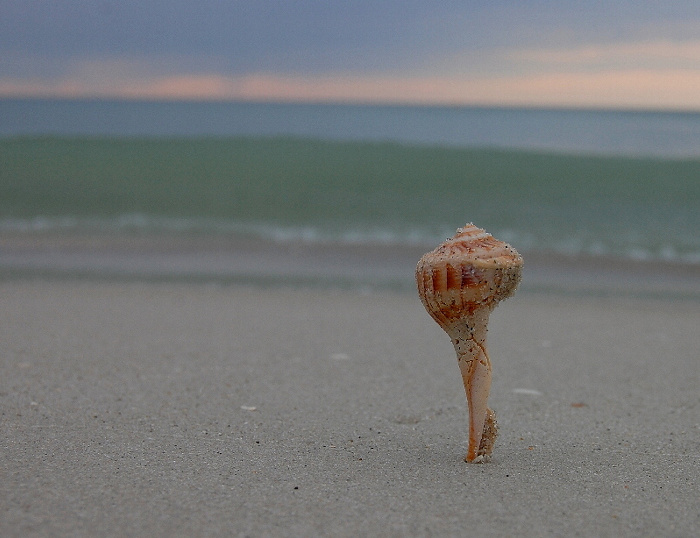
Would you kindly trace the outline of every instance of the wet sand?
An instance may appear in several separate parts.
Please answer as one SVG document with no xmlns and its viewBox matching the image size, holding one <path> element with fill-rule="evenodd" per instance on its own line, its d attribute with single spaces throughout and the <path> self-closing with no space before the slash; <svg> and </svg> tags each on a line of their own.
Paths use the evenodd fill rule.
<svg viewBox="0 0 700 538">
<path fill-rule="evenodd" d="M 700 526 L 700 396 L 699 303 L 694 275 L 682 274 L 678 281 L 640 275 L 628 289 L 610 280 L 595 293 L 575 287 L 566 272 L 559 274 L 560 285 L 542 286 L 552 280 L 540 271 L 491 316 L 489 343 L 494 374 L 490 403 L 497 413 L 501 432 L 490 464 L 466 465 L 467 411 L 459 373 L 449 339 L 427 315 L 412 290 L 388 286 L 314 287 L 220 278 L 147 279 L 144 274 L 66 271 L 43 269 L 5 241 L 0 286 L 0 408 L 1 412 L 0 527 L 1 536 L 178 536 L 427 535 L 534 536 L 692 536 Z M 639 293 L 648 282 L 661 282 L 649 298 Z M 388 273 L 400 269 L 387 260 Z"/>
<path fill-rule="evenodd" d="M 0 236 L 0 278 L 58 277 L 71 278 L 232 283 L 356 289 L 367 288 L 395 289 L 413 293 L 415 284 L 413 274 L 417 260 L 436 245 L 403 245 L 311 243 L 300 241 L 265 241 L 222 234 L 215 235 L 156 233 L 65 233 L 49 231 L 45 233 L 5 233 Z M 522 289 L 570 294 L 638 296 L 670 299 L 691 297 L 700 301 L 700 265 L 666 261 L 649 261 L 618 258 L 526 252 Z"/>
</svg>

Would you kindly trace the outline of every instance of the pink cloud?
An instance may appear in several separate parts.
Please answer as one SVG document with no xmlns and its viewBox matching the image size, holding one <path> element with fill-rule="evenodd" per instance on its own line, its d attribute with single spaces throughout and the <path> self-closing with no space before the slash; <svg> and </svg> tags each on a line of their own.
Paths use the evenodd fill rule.
<svg viewBox="0 0 700 538">
<path fill-rule="evenodd" d="M 515 76 L 461 77 L 416 77 L 352 75 L 322 76 L 290 76 L 259 74 L 237 77 L 229 77 L 217 74 L 121 78 L 117 80 L 92 79 L 76 77 L 52 81 L 38 80 L 0 79 L 0 96 L 81 97 L 102 97 L 152 99 L 272 100 L 277 101 L 399 103 L 477 105 L 616 107 L 677 109 L 700 109 L 700 70 L 639 70 L 557 73 Z"/>
</svg>

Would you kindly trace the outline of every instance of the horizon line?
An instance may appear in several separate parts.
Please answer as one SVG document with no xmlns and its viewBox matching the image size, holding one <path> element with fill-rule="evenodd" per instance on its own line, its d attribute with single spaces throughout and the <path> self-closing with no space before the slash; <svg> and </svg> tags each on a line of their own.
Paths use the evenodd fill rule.
<svg viewBox="0 0 700 538">
<path fill-rule="evenodd" d="M 623 112 L 628 113 L 659 113 L 700 114 L 700 108 L 676 106 L 609 105 L 583 104 L 502 103 L 466 102 L 429 102 L 418 100 L 412 101 L 406 100 L 331 99 L 260 98 L 207 96 L 182 96 L 142 95 L 138 96 L 113 94 L 88 94 L 80 95 L 50 94 L 0 94 L 0 101 L 52 101 L 146 103 L 189 103 L 283 105 L 336 106 L 359 107 L 433 108 L 457 109 L 462 108 L 508 110 L 557 111 Z"/>
</svg>

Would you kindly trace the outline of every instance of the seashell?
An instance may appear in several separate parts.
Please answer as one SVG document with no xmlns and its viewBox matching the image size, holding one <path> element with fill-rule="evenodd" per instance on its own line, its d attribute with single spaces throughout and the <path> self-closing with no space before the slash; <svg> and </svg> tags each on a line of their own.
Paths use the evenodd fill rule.
<svg viewBox="0 0 700 538">
<path fill-rule="evenodd" d="M 495 414 L 487 405 L 491 381 L 491 366 L 486 344 L 487 326 L 490 314 L 498 302 L 512 295 L 520 282 L 523 263 L 522 257 L 508 244 L 498 240 L 483 230 L 470 223 L 463 228 L 458 229 L 455 235 L 421 258 L 416 267 L 416 280 L 420 298 L 427 311 L 449 336 L 454 346 L 463 380 L 469 411 L 469 445 L 465 461 L 470 462 L 486 462 L 490 457 L 497 434 Z"/>
</svg>

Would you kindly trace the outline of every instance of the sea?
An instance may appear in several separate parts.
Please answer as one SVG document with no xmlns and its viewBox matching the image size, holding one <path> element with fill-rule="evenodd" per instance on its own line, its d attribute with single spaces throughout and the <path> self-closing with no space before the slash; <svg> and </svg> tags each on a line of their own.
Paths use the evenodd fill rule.
<svg viewBox="0 0 700 538">
<path fill-rule="evenodd" d="M 406 246 L 436 244 L 470 221 L 524 252 L 699 265 L 700 261 L 700 113 L 648 111 L 237 102 L 184 102 L 76 100 L 0 99 L 0 233 L 30 236 L 48 231 L 123 234 L 158 233 L 239 237 L 275 243 Z"/>
</svg>

